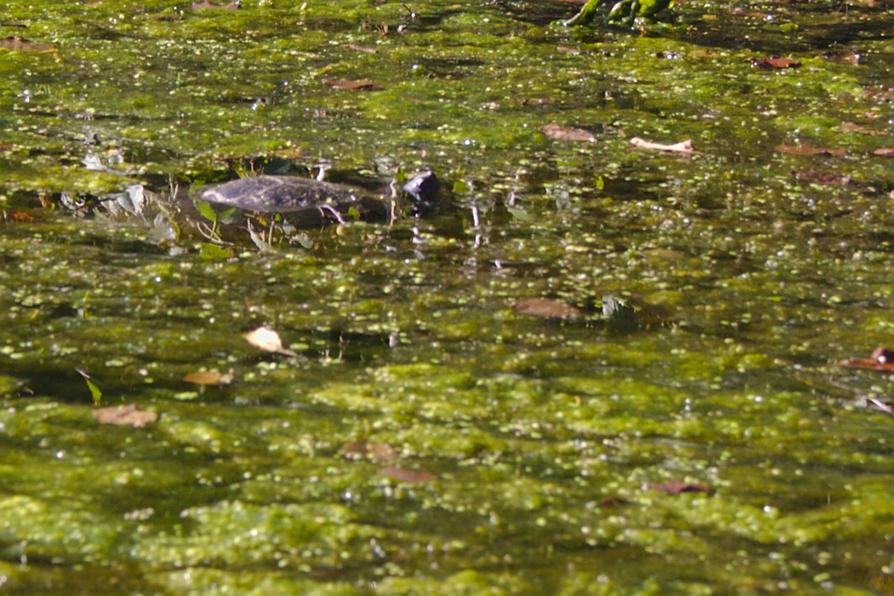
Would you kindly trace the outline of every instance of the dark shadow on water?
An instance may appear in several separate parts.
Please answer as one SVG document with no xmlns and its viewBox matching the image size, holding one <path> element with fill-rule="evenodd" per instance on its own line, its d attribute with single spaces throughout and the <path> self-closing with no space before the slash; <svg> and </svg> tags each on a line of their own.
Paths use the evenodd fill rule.
<svg viewBox="0 0 894 596">
<path fill-rule="evenodd" d="M 786 55 L 796 52 L 818 51 L 853 44 L 889 39 L 894 35 L 894 17 L 881 13 L 862 21 L 828 24 L 824 23 L 812 24 L 805 17 L 798 15 L 780 15 L 770 23 L 739 15 L 722 14 L 714 21 L 697 20 L 697 26 L 672 29 L 665 33 L 668 37 L 679 41 L 708 47 L 735 50 L 749 50 L 768 55 Z M 797 24 L 798 28 L 791 32 L 782 26 L 788 23 Z"/>
</svg>

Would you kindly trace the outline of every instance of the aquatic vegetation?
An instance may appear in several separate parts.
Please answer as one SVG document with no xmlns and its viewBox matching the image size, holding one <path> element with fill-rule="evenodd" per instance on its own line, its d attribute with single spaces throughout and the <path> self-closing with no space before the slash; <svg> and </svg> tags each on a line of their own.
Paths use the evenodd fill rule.
<svg viewBox="0 0 894 596">
<path fill-rule="evenodd" d="M 327 2 L 243 1 L 238 9 L 171 1 L 64 3 L 9 1 L 0 23 L 0 224 L 0 581 L 12 590 L 44 593 L 91 589 L 130 593 L 481 592 L 582 593 L 891 591 L 891 377 L 872 349 L 892 345 L 892 190 L 894 17 L 885 6 L 762 2 L 677 4 L 670 22 L 645 22 L 641 32 L 607 26 L 555 27 L 570 11 L 564 2 Z M 449 198 L 439 211 L 374 222 L 345 219 L 274 243 L 275 215 L 240 241 L 221 238 L 233 214 L 192 203 L 201 187 L 257 174 L 311 178 L 324 168 L 329 180 L 378 198 L 424 167 L 435 167 Z"/>
<path fill-rule="evenodd" d="M 637 17 L 653 17 L 673 6 L 673 0 L 620 0 L 612 5 L 606 16 L 606 21 L 624 23 L 630 26 Z M 610 3 L 605 0 L 588 0 L 577 14 L 565 23 L 570 26 L 586 24 L 592 22 L 601 6 Z"/>
</svg>

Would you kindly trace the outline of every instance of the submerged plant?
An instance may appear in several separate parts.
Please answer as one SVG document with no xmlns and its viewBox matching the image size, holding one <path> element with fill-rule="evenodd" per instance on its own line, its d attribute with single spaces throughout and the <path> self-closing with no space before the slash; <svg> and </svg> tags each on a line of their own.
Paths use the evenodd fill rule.
<svg viewBox="0 0 894 596">
<path fill-rule="evenodd" d="M 637 17 L 651 18 L 674 5 L 672 0 L 620 0 L 612 6 L 606 18 L 607 23 L 622 23 L 630 27 Z M 574 17 L 564 23 L 569 26 L 586 24 L 592 21 L 601 7 L 608 4 L 608 0 L 589 0 Z"/>
</svg>

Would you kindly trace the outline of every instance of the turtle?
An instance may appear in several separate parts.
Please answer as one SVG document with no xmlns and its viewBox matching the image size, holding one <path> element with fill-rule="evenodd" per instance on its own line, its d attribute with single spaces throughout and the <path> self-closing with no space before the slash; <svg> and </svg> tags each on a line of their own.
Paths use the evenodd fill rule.
<svg viewBox="0 0 894 596">
<path fill-rule="evenodd" d="M 293 176 L 260 175 L 242 178 L 202 189 L 198 194 L 199 199 L 206 202 L 247 212 L 265 214 L 281 214 L 294 224 L 315 225 L 320 219 L 324 221 L 330 219 L 340 222 L 351 216 L 366 219 L 384 219 L 391 216 L 391 206 L 387 200 L 362 190 L 344 185 Z M 412 177 L 403 187 L 404 192 L 412 198 L 414 210 L 430 209 L 434 204 L 440 187 L 438 179 L 433 171 L 429 170 Z M 300 222 L 302 214 L 308 222 Z"/>
<path fill-rule="evenodd" d="M 170 195 L 152 192 L 139 185 L 129 186 L 125 191 L 101 197 L 95 206 L 104 216 L 112 218 L 140 218 L 152 227 L 152 235 L 161 244 L 175 243 L 181 236 L 196 232 L 203 238 L 213 243 L 239 243 L 249 240 L 261 248 L 283 241 L 309 244 L 308 237 L 297 230 L 357 220 L 376 221 L 394 221 L 403 209 L 411 215 L 425 215 L 440 206 L 440 182 L 433 171 L 425 170 L 404 183 L 402 197 L 395 190 L 389 198 L 361 188 L 295 176 L 263 175 L 246 177 L 197 189 L 180 191 L 175 185 Z"/>
</svg>

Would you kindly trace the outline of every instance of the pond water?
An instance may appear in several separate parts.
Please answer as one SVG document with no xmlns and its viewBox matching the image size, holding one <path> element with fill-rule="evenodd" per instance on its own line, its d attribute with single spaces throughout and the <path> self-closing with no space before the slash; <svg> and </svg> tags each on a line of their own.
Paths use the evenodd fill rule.
<svg viewBox="0 0 894 596">
<path fill-rule="evenodd" d="M 71 3 L 7 0 L 0 18 L 0 281 L 0 586 L 25 592 L 242 593 L 633 593 L 894 592 L 894 425 L 888 376 L 835 364 L 894 343 L 894 293 L 889 268 L 894 246 L 894 15 L 886 2 L 680 2 L 667 20 L 636 28 L 555 26 L 577 8 L 568 2 L 382 2 L 246 0 L 238 11 L 163 0 Z M 145 221 L 77 210 L 136 184 L 157 195 L 261 172 L 310 176 L 326 161 L 332 178 L 384 193 L 392 178 L 434 167 L 449 192 L 433 216 L 309 229 L 297 243 L 223 245 L 203 236 Z M 100 424 L 96 408 L 132 404 L 159 417 L 145 426 Z M 625 298 L 639 309 L 624 325 L 603 319 L 598 304 L 607 295 Z M 261 325 L 276 330 L 289 354 L 259 351 L 242 336 Z M 632 137 L 666 145 L 691 140 L 692 153 L 635 148 Z M 184 381 L 198 371 L 213 385 Z"/>
</svg>

